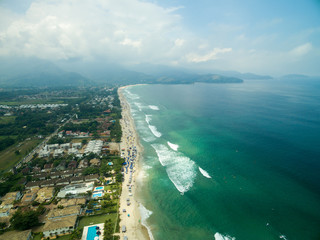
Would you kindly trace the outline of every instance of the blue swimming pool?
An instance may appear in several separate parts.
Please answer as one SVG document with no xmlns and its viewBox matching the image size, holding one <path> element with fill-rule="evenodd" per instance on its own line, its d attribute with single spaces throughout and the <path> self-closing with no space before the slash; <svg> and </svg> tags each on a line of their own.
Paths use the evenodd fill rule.
<svg viewBox="0 0 320 240">
<path fill-rule="evenodd" d="M 98 193 L 94 193 L 93 195 L 94 199 L 96 197 L 102 197 L 102 193 L 100 192 Z"/>
<path fill-rule="evenodd" d="M 96 234 L 96 227 L 98 226 L 92 226 L 88 228 L 87 236 L 86 240 L 94 240 L 95 237 L 99 235 Z"/>
<path fill-rule="evenodd" d="M 105 188 L 102 186 L 98 187 L 96 187 L 95 190 L 103 190 Z"/>
</svg>

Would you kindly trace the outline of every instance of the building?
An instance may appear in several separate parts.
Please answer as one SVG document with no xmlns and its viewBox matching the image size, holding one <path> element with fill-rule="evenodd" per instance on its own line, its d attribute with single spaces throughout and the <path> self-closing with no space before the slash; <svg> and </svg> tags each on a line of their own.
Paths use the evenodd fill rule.
<svg viewBox="0 0 320 240">
<path fill-rule="evenodd" d="M 10 215 L 10 209 L 6 208 L 2 208 L 4 209 L 0 208 L 0 218 L 7 217 Z"/>
<path fill-rule="evenodd" d="M 92 191 L 94 187 L 94 182 L 86 182 L 88 183 L 84 183 L 74 184 L 68 185 L 61 189 L 57 196 L 59 198 L 64 198 L 67 196 L 77 197 L 77 196 L 85 194 L 89 191 Z"/>
<path fill-rule="evenodd" d="M 53 155 L 53 157 L 58 157 L 63 155 L 64 153 L 65 152 L 61 149 L 55 149 Z"/>
<path fill-rule="evenodd" d="M 37 196 L 38 195 L 34 192 L 29 192 L 25 194 L 21 200 L 21 203 L 24 205 L 29 204 L 35 200 Z"/>
<path fill-rule="evenodd" d="M 84 168 L 88 167 L 89 163 L 87 159 L 82 159 L 84 160 L 81 160 L 78 166 L 78 168 Z"/>
<path fill-rule="evenodd" d="M 14 240 L 32 240 L 33 238 L 31 232 L 31 230 L 26 230 L 24 231 L 12 231 L 6 232 L 1 235 L 0 236 L 0 240 L 9 240 L 7 239 Z"/>
<path fill-rule="evenodd" d="M 1 204 L 1 208 L 4 208 L 9 209 L 13 207 L 14 200 L 15 201 L 16 201 L 20 199 L 21 199 L 22 195 L 20 191 L 15 191 L 17 192 L 10 192 L 6 194 L 6 195 L 1 198 L 2 203 Z"/>
<path fill-rule="evenodd" d="M 37 194 L 37 198 L 34 200 L 40 203 L 48 201 L 50 201 L 54 195 L 54 187 L 46 187 L 39 189 L 39 190 Z"/>
<path fill-rule="evenodd" d="M 73 205 L 75 206 L 71 206 L 60 209 L 58 208 L 50 210 L 50 211 L 47 216 L 47 217 L 49 220 L 66 217 L 73 216 L 79 216 L 77 215 L 81 214 L 81 206 L 77 205 Z"/>
<path fill-rule="evenodd" d="M 91 174 L 93 175 L 89 175 L 85 176 L 85 180 L 86 182 L 95 181 L 99 181 L 99 174 Z"/>
<path fill-rule="evenodd" d="M 86 204 L 86 199 L 84 198 L 76 198 L 72 199 L 61 199 L 61 201 L 57 204 L 62 206 L 65 207 L 80 205 L 81 206 Z"/>
<path fill-rule="evenodd" d="M 64 144 L 60 144 L 60 148 L 64 150 L 68 150 L 70 147 L 70 143 L 66 143 Z"/>
<path fill-rule="evenodd" d="M 95 166 L 99 167 L 101 163 L 99 159 L 95 158 L 93 159 L 91 159 L 90 162 L 90 166 Z"/>
<path fill-rule="evenodd" d="M 68 216 L 70 217 L 65 217 L 58 219 L 54 219 L 46 221 L 45 225 L 43 227 L 43 235 L 45 238 L 50 237 L 62 235 L 71 233 L 72 232 L 73 232 L 76 227 L 77 223 L 77 216 Z"/>
<path fill-rule="evenodd" d="M 82 143 L 81 142 L 79 143 L 72 143 L 72 148 L 77 149 L 81 149 L 82 147 Z"/>
<path fill-rule="evenodd" d="M 28 182 L 26 185 L 26 189 L 28 189 L 39 188 L 42 181 L 34 181 L 32 182 Z"/>
</svg>

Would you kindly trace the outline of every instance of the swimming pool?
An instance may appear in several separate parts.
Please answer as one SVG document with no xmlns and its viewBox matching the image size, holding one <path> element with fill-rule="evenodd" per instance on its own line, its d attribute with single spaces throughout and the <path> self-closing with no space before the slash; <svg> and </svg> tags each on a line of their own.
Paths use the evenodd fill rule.
<svg viewBox="0 0 320 240">
<path fill-rule="evenodd" d="M 87 236 L 86 240 L 94 240 L 95 238 L 95 237 L 99 236 L 95 233 L 97 232 L 96 229 L 97 226 L 92 226 L 88 228 Z"/>
<path fill-rule="evenodd" d="M 102 186 L 98 186 L 100 187 L 95 187 L 95 190 L 103 190 L 105 188 Z"/>
<path fill-rule="evenodd" d="M 102 197 L 102 192 L 98 192 L 100 193 L 94 193 L 93 195 L 94 199 L 96 197 Z"/>
</svg>

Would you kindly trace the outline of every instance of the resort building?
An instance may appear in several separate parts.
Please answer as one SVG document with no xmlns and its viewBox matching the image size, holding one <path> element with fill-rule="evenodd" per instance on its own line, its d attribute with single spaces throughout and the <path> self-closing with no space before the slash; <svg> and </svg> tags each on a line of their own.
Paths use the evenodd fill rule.
<svg viewBox="0 0 320 240">
<path fill-rule="evenodd" d="M 44 202 L 49 201 L 51 200 L 54 194 L 54 187 L 46 187 L 39 189 L 39 190 L 37 194 L 37 198 L 34 200 L 40 203 Z"/>
</svg>

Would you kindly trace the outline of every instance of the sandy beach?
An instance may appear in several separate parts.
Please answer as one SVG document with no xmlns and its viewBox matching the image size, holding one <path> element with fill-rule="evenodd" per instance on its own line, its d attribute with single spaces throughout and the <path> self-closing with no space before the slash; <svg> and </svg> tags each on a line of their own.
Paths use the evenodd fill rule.
<svg viewBox="0 0 320 240">
<path fill-rule="evenodd" d="M 141 160 L 142 146 L 140 145 L 138 136 L 136 132 L 134 122 L 131 116 L 130 107 L 122 93 L 122 92 L 125 87 L 118 88 L 119 97 L 121 102 L 122 110 L 122 118 L 120 122 L 122 129 L 122 139 L 120 146 L 121 156 L 126 159 L 127 164 L 124 173 L 124 181 L 122 185 L 122 191 L 120 199 L 120 239 L 124 239 L 125 235 L 129 240 L 133 239 L 142 240 L 149 240 L 147 229 L 141 224 L 141 218 L 136 194 L 137 184 L 136 178 L 139 172 L 139 161 Z M 125 232 L 123 232 L 123 226 L 125 226 Z"/>
</svg>

